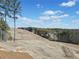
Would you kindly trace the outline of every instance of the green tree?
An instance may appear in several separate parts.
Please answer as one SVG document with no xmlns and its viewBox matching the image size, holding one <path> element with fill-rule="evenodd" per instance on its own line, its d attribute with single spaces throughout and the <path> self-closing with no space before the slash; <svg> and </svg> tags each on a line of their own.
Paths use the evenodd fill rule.
<svg viewBox="0 0 79 59">
<path fill-rule="evenodd" d="M 16 23 L 17 15 L 20 14 L 21 6 L 21 2 L 18 0 L 0 0 L 0 17 L 3 17 L 5 21 L 5 24 L 6 22 L 7 24 L 6 19 L 7 16 L 14 19 L 14 40 L 15 42 L 15 38 L 16 34 L 15 36 Z M 8 27 L 4 26 L 2 27 L 5 29 Z M 2 12 L 3 12 L 3 13 L 2 14 Z"/>
<path fill-rule="evenodd" d="M 0 0 L 0 17 L 3 17 L 6 24 L 7 23 L 6 19 L 7 21 L 6 17 L 7 17 L 9 13 L 8 14 L 10 2 L 12 0 Z M 5 30 L 7 28 L 5 25 Z"/>
<path fill-rule="evenodd" d="M 0 36 L 3 41 L 3 31 L 7 33 L 7 31 L 9 28 L 8 24 L 6 23 L 5 22 L 1 16 L 0 19 Z M 6 26 L 6 30 L 5 28 Z"/>
<path fill-rule="evenodd" d="M 16 19 L 18 18 L 17 15 L 20 14 L 21 8 L 21 2 L 18 0 L 11 0 L 11 4 L 10 8 L 11 18 L 15 19 L 14 20 L 14 40 L 15 42 L 16 31 L 15 33 L 16 29 L 15 31 L 16 27 Z"/>
<path fill-rule="evenodd" d="M 9 28 L 8 24 L 2 19 L 4 18 L 0 18 L 0 29 L 4 31 L 7 31 Z M 5 28 L 6 26 L 6 30 Z"/>
</svg>

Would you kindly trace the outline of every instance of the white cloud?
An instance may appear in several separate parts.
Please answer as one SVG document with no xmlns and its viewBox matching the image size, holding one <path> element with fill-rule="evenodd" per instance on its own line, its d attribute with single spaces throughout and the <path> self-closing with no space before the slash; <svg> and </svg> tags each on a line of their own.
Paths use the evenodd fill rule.
<svg viewBox="0 0 79 59">
<path fill-rule="evenodd" d="M 46 11 L 42 14 L 46 15 L 50 15 L 55 14 L 55 12 L 51 10 L 47 10 L 49 11 Z"/>
<path fill-rule="evenodd" d="M 60 10 L 52 11 L 54 10 L 50 10 L 43 12 L 43 15 L 38 18 L 41 20 L 45 20 L 43 21 L 48 20 L 55 20 L 53 21 L 57 20 L 55 21 L 59 20 L 58 21 L 61 19 L 62 21 L 62 18 L 68 17 L 70 15 L 66 14 Z"/>
<path fill-rule="evenodd" d="M 66 14 L 62 14 L 64 15 L 60 15 L 60 18 L 68 17 L 70 15 Z"/>
<path fill-rule="evenodd" d="M 44 16 L 40 16 L 39 19 L 42 20 L 46 20 L 50 19 L 50 17 L 45 15 Z"/>
<path fill-rule="evenodd" d="M 48 10 L 46 11 L 42 14 L 47 15 L 53 15 L 59 13 L 64 13 L 62 11 L 58 10 L 59 11 Z"/>
<path fill-rule="evenodd" d="M 36 3 L 36 7 L 39 8 L 43 8 L 43 6 L 42 5 L 38 3 L 37 5 Z"/>
<path fill-rule="evenodd" d="M 61 19 L 69 16 L 70 15 L 66 14 L 60 10 L 55 11 L 49 10 L 44 12 L 43 12 L 41 16 L 39 16 L 37 20 L 34 20 L 26 17 L 18 16 L 19 19 L 23 21 L 21 22 L 25 22 L 30 24 L 34 23 L 38 23 L 39 24 L 44 22 L 45 21 L 51 21 L 49 20 L 56 21 L 54 20 L 58 21 L 63 20 Z M 51 14 L 51 15 L 50 16 L 50 14 Z"/>
<path fill-rule="evenodd" d="M 79 14 L 79 11 L 76 11 L 76 14 Z"/>
<path fill-rule="evenodd" d="M 41 5 L 39 4 L 35 5 L 38 7 L 36 8 L 40 8 Z"/>
<path fill-rule="evenodd" d="M 33 27 L 39 27 L 43 26 L 42 23 L 43 25 L 43 21 L 41 20 L 36 19 L 38 20 L 34 19 L 32 19 L 30 18 L 17 15 L 18 16 L 18 20 L 16 21 L 17 23 L 16 22 L 18 28 L 19 27 L 29 27 L 27 26 L 31 27 L 35 26 Z M 13 25 L 12 24 L 12 26 L 13 26 Z"/>
<path fill-rule="evenodd" d="M 60 21 L 67 17 L 70 15 L 63 13 L 65 12 L 62 12 L 59 10 L 55 11 L 52 12 L 56 12 L 55 13 L 51 15 L 49 13 L 48 15 L 43 13 L 47 12 L 46 11 L 42 13 L 43 14 L 36 19 L 32 19 L 30 18 L 17 15 L 18 17 L 17 23 L 17 27 L 29 27 L 27 26 L 32 27 L 46 27 L 55 26 L 56 25 L 57 26 L 62 22 Z M 51 11 L 52 11 L 52 10 L 51 9 Z"/>
<path fill-rule="evenodd" d="M 62 14 L 64 15 L 52 16 L 51 15 L 51 19 L 56 20 L 60 20 L 60 19 L 70 16 L 67 14 Z"/>
<path fill-rule="evenodd" d="M 33 21 L 31 20 L 34 20 L 26 17 L 20 16 L 18 14 L 18 19 L 25 23 L 25 22 L 28 23 L 32 23 Z"/>
<path fill-rule="evenodd" d="M 60 4 L 60 6 L 71 7 L 76 5 L 76 1 L 73 0 L 73 1 L 64 2 Z"/>
<path fill-rule="evenodd" d="M 72 20 L 72 23 L 77 24 L 79 24 L 79 19 L 75 19 L 77 20 Z"/>
</svg>

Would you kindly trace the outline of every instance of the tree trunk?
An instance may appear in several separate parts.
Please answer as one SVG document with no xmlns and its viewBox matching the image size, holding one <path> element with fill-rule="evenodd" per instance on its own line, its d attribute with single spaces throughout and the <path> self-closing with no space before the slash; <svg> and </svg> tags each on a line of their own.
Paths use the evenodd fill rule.
<svg viewBox="0 0 79 59">
<path fill-rule="evenodd" d="M 4 14 L 5 19 L 5 23 L 7 23 L 6 18 L 6 9 L 5 11 L 5 16 Z M 6 25 L 5 28 L 6 30 Z"/>
<path fill-rule="evenodd" d="M 5 23 L 7 23 L 6 18 L 6 9 L 5 11 L 5 16 L 4 14 L 5 21 L 4 19 Z M 5 31 L 7 27 L 6 26 L 5 24 Z M 3 40 L 5 40 L 4 38 Z"/>
<path fill-rule="evenodd" d="M 3 41 L 3 30 L 1 28 L 1 38 Z"/>
<path fill-rule="evenodd" d="M 14 41 L 15 43 L 16 35 L 16 22 L 15 15 L 15 11 L 14 14 Z"/>
</svg>

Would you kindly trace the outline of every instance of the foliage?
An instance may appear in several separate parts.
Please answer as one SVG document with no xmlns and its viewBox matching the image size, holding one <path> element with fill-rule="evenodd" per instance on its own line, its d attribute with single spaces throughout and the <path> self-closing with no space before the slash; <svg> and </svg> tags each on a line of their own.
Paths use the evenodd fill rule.
<svg viewBox="0 0 79 59">
<path fill-rule="evenodd" d="M 18 0 L 11 0 L 10 9 L 9 10 L 11 15 L 11 19 L 12 17 L 14 21 L 14 40 L 15 42 L 15 38 L 16 34 L 15 32 L 16 26 L 16 22 L 17 16 L 20 12 L 21 8 L 21 2 Z"/>
<path fill-rule="evenodd" d="M 2 19 L 4 18 L 1 18 L 0 21 L 0 28 L 5 31 L 7 31 L 9 28 L 8 24 Z M 6 30 L 5 28 L 6 26 Z"/>
</svg>

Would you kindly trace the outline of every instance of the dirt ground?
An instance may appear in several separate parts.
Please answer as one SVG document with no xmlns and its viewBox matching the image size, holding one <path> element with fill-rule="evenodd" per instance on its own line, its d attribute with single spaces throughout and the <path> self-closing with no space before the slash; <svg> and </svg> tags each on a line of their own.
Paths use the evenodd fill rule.
<svg viewBox="0 0 79 59">
<path fill-rule="evenodd" d="M 14 52 L 12 52 L 0 51 L 0 59 L 32 59 L 32 57 L 27 53 Z"/>
<path fill-rule="evenodd" d="M 35 34 L 31 32 L 25 30 L 17 29 L 16 30 L 16 41 L 15 42 L 13 41 L 0 42 L 0 59 L 79 59 L 79 45 L 70 44 L 61 42 L 50 41 Z M 11 32 L 12 38 L 13 36 L 13 29 Z M 11 52 L 12 51 L 14 52 Z"/>
</svg>

